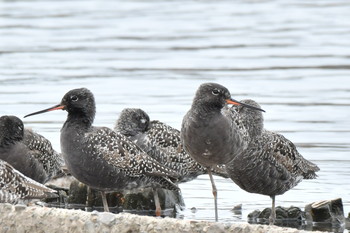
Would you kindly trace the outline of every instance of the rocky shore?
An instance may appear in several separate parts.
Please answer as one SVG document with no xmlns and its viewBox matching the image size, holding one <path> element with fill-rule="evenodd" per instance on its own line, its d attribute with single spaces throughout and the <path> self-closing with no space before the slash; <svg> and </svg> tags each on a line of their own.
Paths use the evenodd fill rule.
<svg viewBox="0 0 350 233">
<path fill-rule="evenodd" d="M 137 232 L 148 233 L 167 232 L 172 233 L 179 232 L 188 233 L 197 232 L 223 233 L 238 232 L 242 233 L 259 232 L 267 232 L 271 233 L 278 232 L 294 233 L 299 232 L 308 232 L 291 228 L 284 228 L 275 226 L 259 225 L 253 225 L 245 223 L 237 224 L 217 223 L 213 222 L 201 221 L 181 220 L 167 217 L 165 218 L 158 218 L 146 216 L 142 216 L 126 213 L 115 214 L 95 211 L 91 212 L 87 212 L 80 210 L 72 210 L 34 206 L 28 207 L 20 204 L 16 205 L 6 204 L 0 204 L 0 232 L 12 233 L 31 232 L 73 232 L 85 232 L 89 233 L 96 232 L 108 232 L 131 233 Z"/>
</svg>

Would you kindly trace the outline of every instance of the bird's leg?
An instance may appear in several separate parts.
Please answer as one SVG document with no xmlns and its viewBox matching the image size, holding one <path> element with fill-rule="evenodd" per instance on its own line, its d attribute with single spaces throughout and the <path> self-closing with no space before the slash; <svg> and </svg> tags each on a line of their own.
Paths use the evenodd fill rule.
<svg viewBox="0 0 350 233">
<path fill-rule="evenodd" d="M 272 205 L 271 212 L 269 219 L 269 225 L 274 225 L 276 217 L 275 202 L 275 196 L 271 196 L 272 201 Z"/>
<path fill-rule="evenodd" d="M 217 191 L 213 177 L 212 172 L 210 167 L 208 168 L 207 168 L 210 179 L 212 186 L 212 191 L 214 198 L 215 214 L 215 220 L 217 223 L 218 219 L 218 214 L 217 197 Z"/>
<path fill-rule="evenodd" d="M 106 193 L 103 191 L 101 191 L 102 200 L 104 208 L 104 212 L 109 212 L 109 209 L 106 197 Z"/>
<path fill-rule="evenodd" d="M 155 214 L 157 217 L 161 216 L 161 207 L 158 194 L 158 190 L 155 188 L 153 188 L 153 190 L 155 205 L 156 209 L 155 210 Z"/>
<path fill-rule="evenodd" d="M 87 186 L 87 192 L 86 205 L 86 209 L 91 209 L 93 204 L 93 194 L 91 189 L 90 186 Z"/>
</svg>

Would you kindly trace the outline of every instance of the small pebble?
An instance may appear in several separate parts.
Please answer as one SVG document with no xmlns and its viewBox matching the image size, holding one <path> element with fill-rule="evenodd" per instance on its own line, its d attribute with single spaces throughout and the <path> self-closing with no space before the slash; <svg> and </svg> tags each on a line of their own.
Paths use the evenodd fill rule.
<svg viewBox="0 0 350 233">
<path fill-rule="evenodd" d="M 99 213 L 99 215 L 98 220 L 102 223 L 108 226 L 112 226 L 115 222 L 116 217 L 115 216 L 113 213 L 105 212 L 101 212 L 103 213 Z"/>
<path fill-rule="evenodd" d="M 13 207 L 13 205 L 8 203 L 5 203 L 3 204 L 5 209 L 7 210 L 11 210 Z"/>
<path fill-rule="evenodd" d="M 95 210 L 91 212 L 92 217 L 93 216 L 97 216 L 99 213 L 99 212 Z"/>
<path fill-rule="evenodd" d="M 16 204 L 15 207 L 16 212 L 17 211 L 21 211 L 25 209 L 26 209 L 27 206 L 23 204 Z"/>
<path fill-rule="evenodd" d="M 242 204 L 237 204 L 239 205 L 234 206 L 232 210 L 242 210 Z"/>
</svg>

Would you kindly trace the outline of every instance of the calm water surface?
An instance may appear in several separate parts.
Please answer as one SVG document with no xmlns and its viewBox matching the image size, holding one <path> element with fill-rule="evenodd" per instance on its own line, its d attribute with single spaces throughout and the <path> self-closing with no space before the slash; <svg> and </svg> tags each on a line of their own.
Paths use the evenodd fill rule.
<svg viewBox="0 0 350 233">
<path fill-rule="evenodd" d="M 126 107 L 139 107 L 148 112 L 151 118 L 160 120 L 180 129 L 182 118 L 189 108 L 196 89 L 202 82 L 218 82 L 228 87 L 235 99 L 252 98 L 259 102 L 265 110 L 265 128 L 281 133 L 295 143 L 303 156 L 319 165 L 321 169 L 318 179 L 304 181 L 294 188 L 276 199 L 278 205 L 303 207 L 310 202 L 342 197 L 346 216 L 350 209 L 350 103 L 350 1 L 311 1 L 151 1 L 4 1 L 0 2 L 0 101 L 1 115 L 10 114 L 19 116 L 57 104 L 68 90 L 85 86 L 94 92 L 97 104 L 96 125 L 113 127 L 120 111 Z M 244 192 L 229 180 L 216 178 L 219 194 L 219 216 L 221 222 L 245 222 L 249 212 L 271 206 L 270 197 Z M 200 176 L 197 180 L 180 185 L 187 209 L 182 213 L 184 219 L 213 220 L 214 216 L 210 184 L 207 176 Z M 44 135 L 51 140 L 56 150 L 60 151 L 59 132 L 67 114 L 61 111 L 24 119 L 25 125 Z M 242 215 L 236 215 L 231 210 L 236 204 L 243 204 Z M 191 206 L 198 208 L 195 214 L 190 211 Z"/>
</svg>

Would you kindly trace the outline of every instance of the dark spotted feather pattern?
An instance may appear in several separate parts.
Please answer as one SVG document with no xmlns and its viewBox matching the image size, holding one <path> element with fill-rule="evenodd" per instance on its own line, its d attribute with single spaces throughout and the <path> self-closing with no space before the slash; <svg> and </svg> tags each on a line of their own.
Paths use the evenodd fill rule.
<svg viewBox="0 0 350 233">
<path fill-rule="evenodd" d="M 151 121 L 147 113 L 141 109 L 135 108 L 126 108 L 121 113 L 116 123 L 115 131 L 122 133 L 127 136 L 143 150 L 159 162 L 177 172 L 179 176 L 178 182 L 185 182 L 194 179 L 199 175 L 207 173 L 207 169 L 198 163 L 186 153 L 182 145 L 180 137 L 180 131 L 159 121 L 155 120 Z M 226 175 L 224 168 L 217 167 L 214 172 L 217 174 L 224 176 Z"/>
<path fill-rule="evenodd" d="M 48 180 L 57 176 L 63 174 L 62 167 L 64 165 L 64 161 L 62 156 L 54 150 L 50 141 L 41 135 L 32 131 L 31 129 L 24 129 L 24 144 L 28 147 L 30 151 L 29 153 L 38 160 L 42 164 L 43 168 L 43 172 L 45 172 Z"/>
<path fill-rule="evenodd" d="M 167 167 L 163 166 L 154 159 L 142 151 L 137 145 L 130 141 L 131 140 L 119 133 L 117 133 L 110 129 L 105 127 L 98 128 L 96 127 L 93 133 L 87 133 L 86 136 L 85 141 L 87 145 L 95 145 L 94 149 L 90 150 L 90 152 L 96 152 L 96 156 L 100 157 L 108 163 L 113 166 L 117 167 L 122 170 L 129 176 L 138 177 L 142 175 L 163 176 L 167 176 L 175 178 L 178 177 L 176 173 Z"/>
<path fill-rule="evenodd" d="M 25 176 L 19 172 L 6 162 L 0 159 L 0 203 L 15 203 L 20 200 L 29 199 L 38 199 L 52 197 L 56 197 L 55 191 Z"/>
<path fill-rule="evenodd" d="M 96 108 L 94 96 L 91 91 L 85 88 L 74 89 L 66 93 L 59 104 L 47 109 L 30 114 L 25 117 L 54 110 L 67 110 L 68 116 L 61 130 L 60 140 L 62 154 L 64 158 L 66 167 L 71 174 L 80 181 L 93 188 L 104 192 L 115 191 L 125 191 L 132 189 L 147 187 L 157 188 L 161 187 L 176 190 L 179 188 L 169 178 L 176 180 L 177 174 L 169 168 L 165 167 L 149 156 L 130 140 L 124 136 L 106 127 L 95 127 L 92 125 L 96 114 Z M 109 207 L 104 204 L 105 210 Z"/>
<path fill-rule="evenodd" d="M 226 165 L 227 171 L 232 180 L 243 189 L 249 192 L 273 196 L 282 194 L 297 185 L 303 179 L 311 179 L 316 178 L 316 173 L 319 169 L 316 165 L 302 157 L 293 143 L 282 135 L 277 133 L 263 129 L 263 117 L 261 112 L 254 111 L 240 106 L 236 106 L 231 109 L 235 119 L 241 127 L 241 130 L 245 130 L 244 134 L 249 134 L 249 143 L 247 149 L 245 150 L 230 163 Z M 240 102 L 255 106 L 260 107 L 255 101 L 249 100 L 244 100 Z"/>
<path fill-rule="evenodd" d="M 31 130 L 24 128 L 23 123 L 17 116 L 2 116 L 0 119 L 0 158 L 10 164 L 16 169 L 22 173 L 38 182 L 42 183 L 46 182 L 55 176 L 61 174 L 62 172 L 63 159 L 60 154 L 53 150 L 51 143 L 47 139 Z"/>
</svg>

